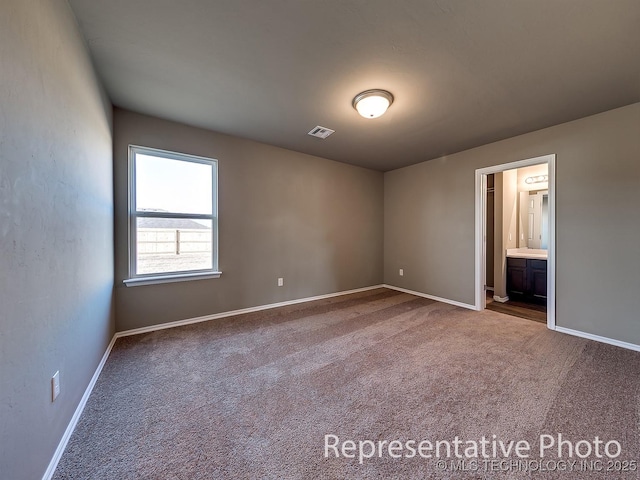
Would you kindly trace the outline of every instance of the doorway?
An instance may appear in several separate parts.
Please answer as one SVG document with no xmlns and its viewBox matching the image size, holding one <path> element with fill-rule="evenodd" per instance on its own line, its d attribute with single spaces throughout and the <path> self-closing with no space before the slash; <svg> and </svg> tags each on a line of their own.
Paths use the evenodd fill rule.
<svg viewBox="0 0 640 480">
<path fill-rule="evenodd" d="M 485 288 L 487 276 L 487 209 L 489 185 L 487 180 L 489 175 L 498 174 L 516 169 L 537 165 L 546 164 L 548 169 L 548 190 L 540 198 L 541 205 L 544 209 L 543 220 L 540 227 L 544 231 L 547 250 L 546 292 L 547 316 L 546 321 L 548 329 L 556 329 L 555 312 L 555 204 L 556 193 L 555 184 L 555 154 L 542 156 L 476 170 L 475 179 L 476 183 L 475 208 L 476 219 L 475 232 L 475 258 L 476 262 L 475 297 L 475 310 L 485 310 L 487 302 Z"/>
</svg>

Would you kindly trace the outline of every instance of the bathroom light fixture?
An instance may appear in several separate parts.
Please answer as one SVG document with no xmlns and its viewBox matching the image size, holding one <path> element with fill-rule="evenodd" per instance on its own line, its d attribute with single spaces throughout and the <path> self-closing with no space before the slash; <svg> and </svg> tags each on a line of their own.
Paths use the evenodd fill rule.
<svg viewBox="0 0 640 480">
<path fill-rule="evenodd" d="M 352 103 L 353 107 L 357 110 L 360 115 L 366 118 L 377 118 L 384 114 L 388 108 L 393 103 L 394 97 L 390 92 L 378 89 L 373 89 L 362 92 L 355 96 Z"/>
<path fill-rule="evenodd" d="M 540 176 L 536 176 L 528 177 L 525 180 L 526 185 L 527 184 L 542 183 L 548 182 L 548 175 L 538 175 Z"/>
</svg>

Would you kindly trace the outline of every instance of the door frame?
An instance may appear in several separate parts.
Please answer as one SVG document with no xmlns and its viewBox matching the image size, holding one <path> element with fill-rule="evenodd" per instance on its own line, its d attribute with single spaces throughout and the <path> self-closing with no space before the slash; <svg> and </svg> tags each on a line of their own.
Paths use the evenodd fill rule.
<svg viewBox="0 0 640 480">
<path fill-rule="evenodd" d="M 546 155 L 503 164 L 475 170 L 475 259 L 476 263 L 475 270 L 475 309 L 479 311 L 486 309 L 485 279 L 486 275 L 486 207 L 487 175 L 535 165 L 548 164 L 549 216 L 549 239 L 547 265 L 547 328 L 556 330 L 556 307 L 555 303 L 556 271 L 556 154 Z"/>
</svg>

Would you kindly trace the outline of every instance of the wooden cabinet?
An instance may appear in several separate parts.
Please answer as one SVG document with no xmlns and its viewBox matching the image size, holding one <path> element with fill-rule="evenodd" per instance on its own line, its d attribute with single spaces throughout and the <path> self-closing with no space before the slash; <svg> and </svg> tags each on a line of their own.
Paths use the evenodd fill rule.
<svg viewBox="0 0 640 480">
<path fill-rule="evenodd" d="M 529 293 L 535 298 L 543 299 L 546 304 L 547 292 L 547 261 L 545 260 L 529 259 L 531 260 L 527 260 L 527 268 L 529 279 Z"/>
<path fill-rule="evenodd" d="M 518 258 L 507 257 L 507 293 L 510 299 L 521 301 L 546 305 L 547 293 L 547 260 Z"/>
<path fill-rule="evenodd" d="M 513 294 L 523 296 L 527 290 L 527 270 L 526 259 L 518 258 L 507 258 L 507 290 L 509 297 Z"/>
</svg>

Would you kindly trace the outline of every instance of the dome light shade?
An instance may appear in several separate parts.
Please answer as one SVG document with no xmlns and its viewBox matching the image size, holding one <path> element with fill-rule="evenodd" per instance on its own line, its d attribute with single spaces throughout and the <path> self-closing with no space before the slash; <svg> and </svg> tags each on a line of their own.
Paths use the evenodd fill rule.
<svg viewBox="0 0 640 480">
<path fill-rule="evenodd" d="M 377 118 L 384 114 L 388 108 L 393 103 L 394 97 L 390 92 L 383 90 L 376 89 L 374 90 L 368 90 L 359 94 L 354 98 L 352 103 L 354 107 L 363 118 Z"/>
</svg>

